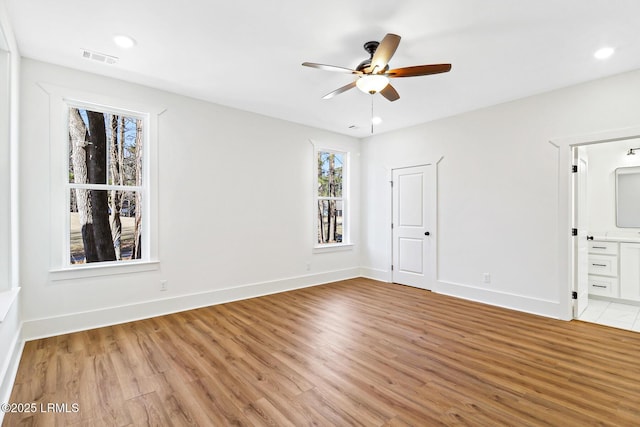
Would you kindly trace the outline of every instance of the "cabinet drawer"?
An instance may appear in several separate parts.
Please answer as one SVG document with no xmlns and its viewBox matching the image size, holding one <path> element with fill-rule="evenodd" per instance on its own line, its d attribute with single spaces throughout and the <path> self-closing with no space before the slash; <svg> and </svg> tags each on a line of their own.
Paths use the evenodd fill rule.
<svg viewBox="0 0 640 427">
<path fill-rule="evenodd" d="M 589 259 L 588 272 L 590 274 L 610 276 L 617 277 L 618 273 L 618 265 L 616 256 L 598 255 L 589 255 Z"/>
<path fill-rule="evenodd" d="M 589 253 L 597 254 L 618 255 L 618 242 L 593 241 L 589 241 Z"/>
<path fill-rule="evenodd" d="M 617 298 L 619 291 L 618 279 L 609 277 L 589 276 L 588 280 L 589 288 L 589 294 L 596 295 L 612 297 Z"/>
</svg>

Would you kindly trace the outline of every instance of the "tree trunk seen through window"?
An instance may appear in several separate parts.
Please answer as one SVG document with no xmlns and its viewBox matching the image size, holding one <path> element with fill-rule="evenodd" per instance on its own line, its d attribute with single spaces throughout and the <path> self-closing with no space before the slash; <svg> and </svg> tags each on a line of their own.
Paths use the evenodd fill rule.
<svg viewBox="0 0 640 427">
<path fill-rule="evenodd" d="M 135 204 L 136 208 L 135 213 L 135 220 L 134 237 L 132 255 L 132 259 L 140 259 L 142 255 L 141 241 L 142 231 L 141 223 L 142 219 L 142 203 L 140 193 L 136 191 L 135 196 Z M 143 152 L 142 129 L 142 120 L 136 119 L 135 155 L 135 186 L 142 186 L 142 158 Z"/>
<path fill-rule="evenodd" d="M 329 200 L 328 207 L 328 214 L 327 235 L 326 242 L 336 242 L 336 217 L 335 200 Z M 328 160 L 329 166 L 328 176 L 328 180 L 329 196 L 334 197 L 336 196 L 336 183 L 334 182 L 335 176 L 335 154 L 331 153 Z"/>
<path fill-rule="evenodd" d="M 110 124 L 111 130 L 110 134 L 109 155 L 109 161 L 110 175 L 112 180 L 111 184 L 118 185 L 123 185 L 123 178 L 121 170 L 123 163 L 121 159 L 123 150 L 122 143 L 124 136 L 124 117 L 118 116 L 113 113 L 110 117 Z M 111 232 L 116 260 L 122 260 L 122 254 L 121 239 L 122 233 L 122 226 L 120 216 L 120 212 L 122 204 L 122 191 L 111 190 Z M 120 135 L 120 143 L 118 140 L 118 135 Z"/>
<path fill-rule="evenodd" d="M 69 126 L 71 149 L 71 160 L 73 167 L 73 179 L 76 184 L 85 184 L 88 182 L 87 175 L 87 155 L 86 148 L 88 144 L 89 136 L 86 127 L 78 109 L 72 107 L 69 114 Z M 93 231 L 93 222 L 91 206 L 90 191 L 86 189 L 75 189 L 76 201 L 77 205 L 86 262 L 95 262 L 99 260 L 98 258 Z"/>
<path fill-rule="evenodd" d="M 90 184 L 106 184 L 107 170 L 106 172 L 107 160 L 107 140 L 104 113 L 92 111 L 87 111 L 89 126 L 89 132 L 90 144 L 88 145 L 87 172 L 88 180 Z M 91 208 L 93 220 L 93 228 L 98 261 L 112 261 L 116 260 L 109 219 L 109 214 L 108 191 L 104 190 L 90 190 L 91 198 Z"/>
</svg>

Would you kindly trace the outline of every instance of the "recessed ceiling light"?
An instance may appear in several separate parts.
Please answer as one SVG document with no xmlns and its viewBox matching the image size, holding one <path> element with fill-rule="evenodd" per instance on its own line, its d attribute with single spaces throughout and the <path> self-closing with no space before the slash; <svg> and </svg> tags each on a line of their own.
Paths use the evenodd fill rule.
<svg viewBox="0 0 640 427">
<path fill-rule="evenodd" d="M 611 47 L 603 47 L 598 50 L 594 53 L 594 57 L 601 60 L 606 59 L 613 55 L 615 51 L 615 49 Z"/>
<path fill-rule="evenodd" d="M 382 123 L 382 118 L 378 116 L 375 116 L 374 118 L 373 116 L 371 120 L 372 124 L 377 125 L 381 123 Z"/>
<path fill-rule="evenodd" d="M 114 42 L 119 46 L 119 47 L 127 49 L 133 47 L 136 43 L 134 39 L 128 36 L 124 35 L 117 35 L 113 37 Z"/>
</svg>

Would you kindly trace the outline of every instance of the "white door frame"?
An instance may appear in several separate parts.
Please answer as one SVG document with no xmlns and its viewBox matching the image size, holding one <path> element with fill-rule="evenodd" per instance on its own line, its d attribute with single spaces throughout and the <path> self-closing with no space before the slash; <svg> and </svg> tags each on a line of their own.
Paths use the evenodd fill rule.
<svg viewBox="0 0 640 427">
<path fill-rule="evenodd" d="M 574 280 L 573 273 L 574 246 L 571 231 L 573 214 L 572 209 L 573 204 L 571 170 L 573 160 L 572 151 L 573 146 L 587 145 L 624 140 L 634 138 L 640 138 L 640 126 L 628 127 L 630 128 L 617 129 L 568 137 L 554 138 L 548 142 L 558 150 L 558 230 L 557 240 L 558 278 L 559 292 L 558 299 L 560 320 L 571 320 L 573 316 L 573 302 L 571 295 Z"/>
<path fill-rule="evenodd" d="M 577 293 L 577 297 L 572 301 L 573 305 L 573 317 L 578 318 L 588 306 L 589 301 L 588 296 L 589 292 L 588 275 L 588 221 L 587 188 L 588 161 L 586 155 L 586 146 L 582 145 L 572 147 L 573 167 L 577 167 L 577 171 L 572 174 L 573 187 L 572 189 L 573 211 L 573 227 L 577 228 L 577 234 L 573 240 L 573 257 L 571 261 L 574 266 L 572 271 L 575 276 L 572 278 L 573 287 L 572 291 Z"/>
<path fill-rule="evenodd" d="M 431 159 L 420 160 L 405 163 L 401 163 L 385 167 L 387 180 L 391 184 L 394 169 L 402 169 L 421 166 L 428 166 L 433 165 L 435 169 L 434 172 L 435 181 L 434 186 L 435 190 L 432 196 L 432 202 L 434 207 L 433 238 L 433 250 L 430 255 L 428 262 L 431 267 L 429 278 L 431 285 L 430 291 L 436 291 L 439 278 L 438 267 L 439 227 L 438 214 L 439 210 L 438 203 L 438 169 L 440 162 L 445 158 L 441 155 L 436 162 Z M 393 263 L 393 231 L 391 228 L 391 224 L 393 216 L 393 188 L 389 184 L 389 191 L 388 195 L 389 205 L 387 213 L 388 214 L 389 232 L 389 277 L 388 281 L 391 282 L 393 278 L 391 267 Z"/>
</svg>

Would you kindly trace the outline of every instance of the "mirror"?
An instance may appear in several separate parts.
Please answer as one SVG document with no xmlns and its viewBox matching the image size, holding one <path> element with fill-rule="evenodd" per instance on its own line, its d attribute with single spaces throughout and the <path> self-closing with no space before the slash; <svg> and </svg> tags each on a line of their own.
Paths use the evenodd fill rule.
<svg viewBox="0 0 640 427">
<path fill-rule="evenodd" d="M 640 167 L 624 167 L 615 169 L 616 185 L 616 226 L 622 228 L 640 228 Z"/>
</svg>

